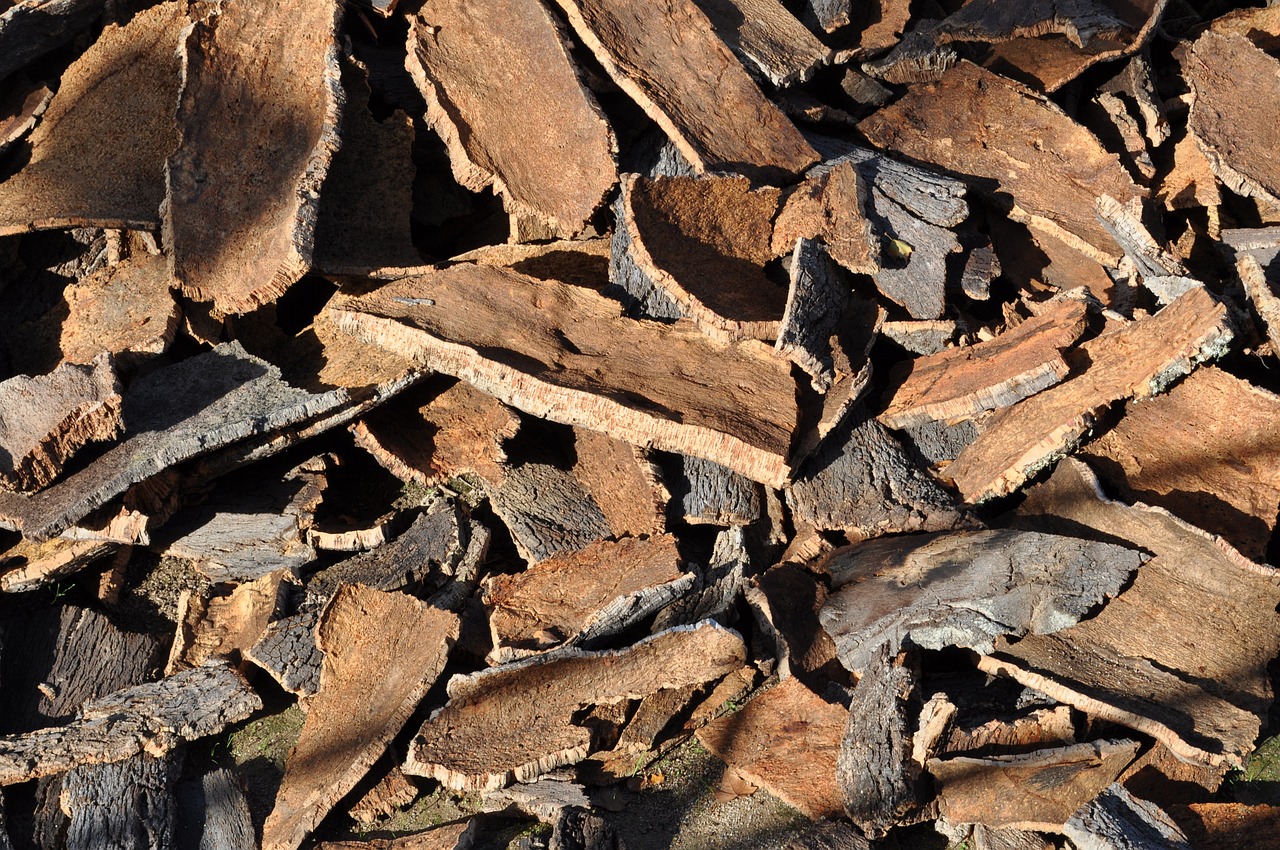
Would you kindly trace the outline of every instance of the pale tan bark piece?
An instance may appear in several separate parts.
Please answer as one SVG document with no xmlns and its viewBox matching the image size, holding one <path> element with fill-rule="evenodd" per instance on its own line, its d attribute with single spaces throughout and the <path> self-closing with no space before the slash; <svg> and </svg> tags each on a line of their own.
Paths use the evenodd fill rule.
<svg viewBox="0 0 1280 850">
<path fill-rule="evenodd" d="M 306 272 L 311 262 L 315 222 L 321 186 L 339 141 L 337 135 L 341 98 L 340 69 L 335 37 L 341 6 L 334 0 L 301 0 L 263 5 L 243 0 L 225 0 L 208 6 L 185 34 L 182 46 L 183 80 L 177 111 L 179 142 L 166 164 L 167 197 L 162 221 L 175 279 L 192 300 L 211 301 L 221 314 L 243 313 L 274 300 Z"/>
<path fill-rule="evenodd" d="M 68 459 L 89 442 L 110 440 L 121 431 L 121 393 L 114 366 L 109 357 L 102 355 L 89 365 L 63 364 L 47 375 L 32 378 L 20 375 L 0 383 L 0 486 L 8 489 L 35 490 L 47 485 L 59 475 Z"/>
<path fill-rule="evenodd" d="M 324 654 L 318 692 L 312 699 L 299 739 L 285 760 L 285 772 L 274 807 L 263 828 L 263 850 L 293 850 L 323 818 L 331 807 L 352 789 L 403 726 L 443 669 L 459 630 L 458 616 L 406 595 L 352 585 L 341 588 L 323 611 L 318 631 L 318 646 Z"/>
<path fill-rule="evenodd" d="M 734 52 L 775 86 L 784 87 L 809 80 L 822 67 L 831 61 L 835 52 L 824 45 L 778 0 L 697 0 L 698 5 L 707 16 L 716 32 Z"/>
<path fill-rule="evenodd" d="M 1150 318 L 1140 320 L 1086 342 L 1067 357 L 1075 372 L 1067 381 L 995 413 L 976 440 L 945 470 L 967 501 L 978 502 L 1013 492 L 1032 476 L 1072 450 L 1084 438 L 1096 417 L 1116 402 L 1127 398 L 1144 399 L 1164 391 L 1173 381 L 1193 370 L 1197 364 L 1223 355 L 1233 336 L 1226 309 L 1201 287 L 1184 294 Z"/>
<path fill-rule="evenodd" d="M 29 141 L 32 151 L 30 162 L 0 186 L 0 235 L 40 229 L 80 226 L 151 229 L 159 223 L 159 208 L 164 196 L 163 161 L 176 140 L 173 113 L 179 85 L 179 67 L 175 52 L 182 28 L 188 23 L 181 3 L 168 1 L 140 13 L 125 27 L 109 24 L 95 43 L 63 75 L 59 89 Z"/>
<path fill-rule="evenodd" d="M 904 97 L 861 122 L 859 128 L 875 145 L 979 179 L 1000 195 L 1012 200 L 1011 216 L 1036 230 L 1064 241 L 1097 261 L 1117 261 L 1121 251 L 1093 214 L 1097 197 L 1106 194 L 1124 203 L 1144 196 L 1115 155 L 1106 151 L 1095 137 L 1050 101 L 1023 86 L 964 61 L 956 65 L 937 82 L 916 86 Z"/>
<path fill-rule="evenodd" d="M 836 782 L 836 761 L 848 716 L 847 709 L 827 703 L 793 677 L 753 698 L 739 711 L 727 714 L 697 732 L 698 741 L 744 777 L 815 820 L 835 816 L 844 811 L 842 793 Z"/>
<path fill-rule="evenodd" d="M 530 278 L 497 267 L 457 266 L 390 283 L 370 295 L 345 301 L 338 313 L 344 331 L 410 358 L 422 366 L 458 376 L 502 401 L 535 416 L 605 432 L 634 444 L 684 453 L 716 461 L 752 479 L 777 486 L 787 479 L 791 438 L 797 422 L 795 386 L 787 363 L 758 341 L 718 344 L 685 322 L 668 325 L 622 318 L 618 305 L 589 290 Z"/>
<path fill-rule="evenodd" d="M 615 537 L 660 534 L 665 530 L 665 512 L 670 495 L 661 481 L 657 468 L 644 451 L 601 432 L 578 428 L 573 431 L 575 460 L 572 472 L 599 507 Z"/>
<path fill-rule="evenodd" d="M 590 730 L 571 724 L 574 713 L 585 706 L 640 698 L 664 689 L 711 681 L 739 669 L 747 653 L 739 634 L 709 622 L 690 627 L 680 627 L 659 633 L 623 650 L 595 652 L 568 649 L 450 680 L 448 705 L 426 722 L 412 742 L 405 773 L 429 776 L 456 790 L 494 790 L 516 781 L 527 781 L 558 766 L 579 762 L 590 752 Z"/>
<path fill-rule="evenodd" d="M 47 82 L 31 80 L 18 73 L 6 80 L 7 91 L 0 96 L 0 154 L 7 150 L 12 144 L 22 138 L 35 127 L 51 101 L 54 93 Z"/>
<path fill-rule="evenodd" d="M 201 665 L 212 657 L 237 662 L 260 638 L 282 602 L 281 593 L 284 570 L 278 570 L 258 579 L 238 585 L 226 595 L 203 597 L 183 591 L 178 603 L 177 629 L 165 670 L 166 675 Z"/>
<path fill-rule="evenodd" d="M 118 548 L 116 544 L 98 540 L 75 540 L 59 537 L 39 543 L 35 543 L 24 539 L 0 553 L 0 592 L 18 592 L 39 589 L 64 576 L 72 574 L 110 554 Z"/>
<path fill-rule="evenodd" d="M 981 823 L 989 827 L 1049 832 L 1058 832 L 1077 810 L 1107 788 L 1133 759 L 1139 747 L 1135 740 L 1104 740 L 1016 755 L 978 758 L 964 756 L 929 760 L 927 767 L 938 788 L 941 814 L 951 823 Z"/>
<path fill-rule="evenodd" d="M 1236 262 L 1236 270 L 1245 291 L 1246 296 L 1263 324 L 1274 353 L 1280 353 L 1280 300 L 1272 279 L 1274 275 L 1270 274 L 1258 258 L 1246 252 L 1241 251 Z"/>
<path fill-rule="evenodd" d="M 104 351 L 111 353 L 123 365 L 135 363 L 145 356 L 164 352 L 175 337 L 180 319 L 180 311 L 170 292 L 170 279 L 167 261 L 162 255 L 134 254 L 119 263 L 110 265 L 69 286 L 62 292 L 69 313 L 62 324 L 59 344 L 64 360 L 73 363 L 87 363 Z"/>
<path fill-rule="evenodd" d="M 1274 117 L 1280 109 L 1280 64 L 1243 35 L 1208 31 L 1201 35 L 1188 52 L 1183 68 L 1193 93 L 1188 129 L 1216 175 L 1233 192 L 1258 199 L 1272 206 L 1280 206 L 1280 165 L 1273 156 L 1278 136 Z"/>
<path fill-rule="evenodd" d="M 497 575 L 485 583 L 484 594 L 494 646 L 489 658 L 499 663 L 548 650 L 563 643 L 578 644 L 619 631 L 668 603 L 693 585 L 694 575 L 683 572 L 675 538 L 665 534 L 645 539 L 627 538 L 616 541 L 601 541 L 574 552 L 561 552 L 519 573 Z"/>
<path fill-rule="evenodd" d="M 877 418 L 890 428 L 904 428 L 930 421 L 970 418 L 988 410 L 1006 407 L 1059 382 L 1068 374 L 1069 368 L 1062 354 L 1086 329 L 1086 305 L 1080 301 L 1064 299 L 1039 315 L 1031 318 L 991 340 L 966 347 L 949 349 L 910 362 L 908 377 L 897 389 L 885 410 Z"/>
<path fill-rule="evenodd" d="M 1273 425 L 1280 419 L 1280 398 L 1214 367 L 1198 370 L 1165 395 L 1129 407 L 1124 418 L 1107 433 L 1090 444 L 1083 453 L 1097 473 L 1125 499 L 1137 499 L 1166 509 L 1211 533 L 1221 536 L 1247 557 L 1264 560 L 1280 508 L 1280 436 Z"/>
<path fill-rule="evenodd" d="M 1174 145 L 1172 153 L 1172 165 L 1170 171 L 1159 178 L 1155 194 L 1169 210 L 1178 209 L 1217 206 L 1222 203 L 1222 197 L 1212 165 L 1200 148 L 1192 134 L 1188 133 Z"/>
<path fill-rule="evenodd" d="M 594 54 L 617 84 L 654 119 L 696 171 L 732 169 L 755 176 L 784 176 L 800 172 L 819 158 L 792 123 L 766 98 L 714 30 L 709 19 L 692 0 L 630 0 L 609 3 L 602 0 L 557 0 L 579 38 Z"/>
<path fill-rule="evenodd" d="M 614 135 L 591 93 L 586 89 L 570 56 L 566 40 L 548 9 L 537 0 L 434 0 L 413 18 L 409 35 L 408 67 L 427 102 L 427 120 L 447 146 L 455 180 L 475 192 L 489 187 L 502 196 L 507 212 L 545 221 L 558 237 L 578 235 L 617 181 Z"/>
</svg>

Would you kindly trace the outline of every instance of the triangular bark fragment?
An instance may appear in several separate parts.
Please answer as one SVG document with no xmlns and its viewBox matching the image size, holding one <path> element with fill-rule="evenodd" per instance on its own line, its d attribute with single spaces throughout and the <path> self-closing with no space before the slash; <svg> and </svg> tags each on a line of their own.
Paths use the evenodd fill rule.
<svg viewBox="0 0 1280 850">
<path fill-rule="evenodd" d="M 1171 818 L 1152 803 L 1135 798 L 1121 786 L 1113 785 L 1104 793 L 1083 807 L 1065 824 L 1063 832 L 1077 850 L 1192 850 L 1181 830 Z"/>
<path fill-rule="evenodd" d="M 772 84 L 781 88 L 809 80 L 822 67 L 831 61 L 835 52 L 823 45 L 779 0 L 697 0 L 698 5 L 707 16 L 716 32 L 731 49 Z"/>
<path fill-rule="evenodd" d="M 184 590 L 178 601 L 178 624 L 165 672 L 169 674 L 202 665 L 212 657 L 235 662 L 258 641 L 275 613 L 281 607 L 284 572 L 278 571 L 237 586 L 226 595 L 201 597 Z"/>
</svg>

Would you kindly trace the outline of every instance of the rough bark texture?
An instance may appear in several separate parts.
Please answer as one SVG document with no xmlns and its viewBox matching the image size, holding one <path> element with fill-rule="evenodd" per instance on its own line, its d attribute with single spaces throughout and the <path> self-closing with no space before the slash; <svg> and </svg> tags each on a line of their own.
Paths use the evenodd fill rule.
<svg viewBox="0 0 1280 850">
<path fill-rule="evenodd" d="M 83 226 L 153 229 L 159 221 L 159 208 L 164 196 L 163 161 L 176 140 L 172 106 L 177 100 L 179 69 L 174 53 L 181 29 L 188 23 L 181 3 L 167 2 L 140 13 L 125 27 L 109 25 L 95 43 L 63 75 L 59 90 L 30 139 L 31 158 L 22 170 L 5 182 L 0 198 L 0 235 L 38 229 Z M 6 38 L 18 14 L 40 19 L 48 12 L 78 7 L 89 14 L 86 26 L 100 15 L 100 5 L 73 0 L 51 3 L 26 1 L 9 9 L 0 19 L 0 78 L 6 76 L 4 66 L 24 52 Z M 123 112 L 127 129 L 121 138 L 104 137 L 104 129 L 120 127 Z"/>
<path fill-rule="evenodd" d="M 198 778 L 181 783 L 177 789 L 178 818 L 177 843 L 179 850 L 258 850 L 258 842 L 245 798 L 235 774 L 228 769 L 216 769 Z"/>
<path fill-rule="evenodd" d="M 994 414 L 976 440 L 958 456 L 947 472 L 967 501 L 978 502 L 1010 493 L 1080 443 L 1097 417 L 1116 402 L 1127 398 L 1144 399 L 1159 393 L 1200 363 L 1222 355 L 1234 335 L 1226 308 L 1201 287 L 1183 295 L 1151 317 L 1127 325 L 1084 343 L 1067 357 L 1074 373 L 1067 381 Z"/>
<path fill-rule="evenodd" d="M 479 820 L 474 818 L 436 827 L 417 833 L 393 839 L 372 839 L 368 841 L 347 841 L 325 842 L 318 844 L 316 850 L 468 850 L 473 846 L 478 830 Z"/>
<path fill-rule="evenodd" d="M 549 226 L 554 235 L 565 238 L 579 234 L 617 180 L 613 134 L 593 96 L 581 82 L 564 36 L 548 10 L 536 0 L 485 0 L 481 3 L 437 2 L 417 14 L 409 35 L 409 68 L 427 100 L 427 120 L 447 145 L 455 179 L 474 192 L 491 186 L 502 197 L 508 213 L 531 216 Z"/>
<path fill-rule="evenodd" d="M 800 237 L 795 243 L 790 274 L 790 286 L 774 349 L 787 357 L 808 374 L 815 391 L 826 393 L 836 378 L 831 342 L 831 337 L 844 317 L 845 308 L 849 300 L 846 286 L 826 248 L 816 241 Z"/>
<path fill-rule="evenodd" d="M 405 772 L 429 776 L 454 789 L 495 789 L 516 781 L 526 781 L 557 766 L 576 763 L 589 754 L 590 731 L 570 723 L 573 713 L 583 706 L 639 698 L 663 689 L 710 681 L 738 669 L 746 655 L 742 640 L 736 633 L 709 623 L 659 633 L 626 649 L 593 653 L 570 649 L 450 680 L 448 705 L 426 722 L 413 741 Z"/>
<path fill-rule="evenodd" d="M 319 614 L 314 610 L 308 611 L 282 618 L 269 624 L 261 637 L 248 651 L 244 652 L 244 657 L 268 673 L 285 690 L 295 694 L 309 704 L 309 698 L 318 691 L 322 657 L 316 643 L 316 629 Z"/>
<path fill-rule="evenodd" d="M 163 256 L 135 252 L 129 258 L 106 267 L 66 288 L 62 294 L 69 310 L 60 332 L 59 346 L 64 359 L 70 363 L 87 364 L 104 351 L 111 353 L 121 367 L 136 365 L 148 356 L 164 352 L 175 337 L 180 321 L 180 311 L 170 292 L 170 279 L 166 260 Z"/>
<path fill-rule="evenodd" d="M 573 474 L 600 508 L 614 537 L 660 534 L 665 530 L 665 509 L 670 496 L 661 480 L 659 470 L 643 450 L 599 432 L 574 428 L 574 455 Z"/>
<path fill-rule="evenodd" d="M 181 757 L 175 753 L 158 757 L 141 753 L 123 761 L 74 768 L 62 777 L 58 805 L 64 817 L 58 825 L 62 846 L 68 850 L 97 850 L 108 847 L 114 850 L 170 850 L 174 845 L 177 808 L 173 790 L 181 769 Z"/>
<path fill-rule="evenodd" d="M 750 782 L 768 791 L 814 820 L 831 817 L 843 812 L 841 789 L 836 783 L 836 761 L 849 716 L 842 707 L 825 702 L 793 677 L 756 696 L 739 711 L 728 714 L 698 730 L 697 737 L 704 746 Z"/>
<path fill-rule="evenodd" d="M 1112 544 L 1033 532 L 1008 529 L 923 535 L 869 541 L 834 551 L 821 565 L 839 589 L 821 611 L 821 623 L 836 642 L 842 662 L 852 671 L 863 671 L 885 641 L 896 650 L 912 646 L 934 649 L 957 645 L 988 653 L 999 635 L 1050 634 L 1074 624 L 1091 609 L 1117 593 L 1144 558 L 1139 552 Z"/>
<path fill-rule="evenodd" d="M 758 520 L 762 514 L 762 489 L 760 485 L 715 462 L 685 455 L 675 455 L 663 464 L 665 485 L 671 494 L 673 506 L 678 506 L 680 519 L 693 524 L 708 524 L 724 526 L 748 525 Z"/>
<path fill-rule="evenodd" d="M 667 0 L 657 5 L 639 0 L 613 5 L 594 0 L 558 0 L 580 40 L 591 50 L 617 84 L 653 118 L 698 172 L 727 168 L 764 176 L 795 174 L 815 162 L 817 155 L 787 118 L 763 94 L 715 32 L 709 19 L 692 0 Z"/>
<path fill-rule="evenodd" d="M 1085 806 L 1065 824 L 1064 833 L 1078 850 L 1190 850 L 1190 846 L 1181 830 L 1166 814 L 1152 803 L 1136 799 L 1119 785 L 1114 785 L 1103 794 Z"/>
<path fill-rule="evenodd" d="M 665 325 L 622 318 L 617 308 L 597 293 L 490 267 L 458 266 L 389 284 L 373 294 L 347 302 L 340 312 L 340 325 L 351 334 L 405 355 L 423 366 L 458 376 L 509 404 L 537 416 L 605 432 L 638 445 L 646 445 L 712 459 L 754 479 L 777 486 L 787 475 L 790 438 L 797 422 L 794 383 L 785 364 L 759 343 L 747 341 L 726 346 L 717 344 L 687 324 Z"/>
<path fill-rule="evenodd" d="M 235 662 L 258 641 L 282 603 L 283 580 L 285 572 L 281 570 L 236 586 L 227 595 L 206 597 L 192 596 L 189 591 L 179 597 L 177 631 L 170 651 L 166 674 L 197 667 L 214 657 Z"/>
<path fill-rule="evenodd" d="M 318 629 L 318 642 L 323 658 L 318 692 L 312 701 L 298 741 L 285 759 L 285 776 L 263 830 L 263 850 L 294 850 L 340 798 L 355 786 L 408 719 L 444 667 L 450 649 L 458 634 L 459 617 L 407 596 L 354 585 L 341 588 L 323 611 Z"/>
<path fill-rule="evenodd" d="M 783 846 L 783 850 L 870 850 L 871 844 L 858 831 L 846 824 L 830 821 L 826 821 L 814 825 L 792 838 Z"/>
<path fill-rule="evenodd" d="M 824 45 L 778 0 L 698 0 L 698 5 L 709 19 L 715 31 L 749 68 L 753 68 L 775 86 L 784 87 L 807 80 L 832 59 L 834 52 Z"/>
<path fill-rule="evenodd" d="M 867 178 L 860 173 L 854 162 L 847 158 L 839 158 L 811 169 L 806 175 L 806 180 L 783 197 L 782 206 L 775 221 L 771 238 L 774 254 L 781 255 L 790 250 L 799 239 L 819 239 L 825 244 L 832 259 L 850 272 L 861 274 L 874 274 L 879 268 L 879 253 L 866 213 Z"/>
<path fill-rule="evenodd" d="M 22 540 L 0 554 L 0 590 L 10 593 L 36 590 L 90 565 L 117 550 L 117 544 L 98 540 L 75 540 L 59 537 L 38 544 Z"/>
<path fill-rule="evenodd" d="M 569 472 L 545 463 L 528 463 L 508 470 L 503 483 L 490 491 L 491 506 L 510 532 L 518 552 L 532 566 L 558 553 L 577 551 L 596 541 L 613 536 L 607 520 L 599 506 L 576 478 Z"/>
<path fill-rule="evenodd" d="M 1280 297 L 1276 293 L 1276 288 L 1272 279 L 1274 275 L 1269 273 L 1256 257 L 1245 254 L 1238 258 L 1236 268 L 1247 297 L 1261 321 L 1273 351 L 1280 351 Z"/>
<path fill-rule="evenodd" d="M 306 0 L 263 6 L 241 0 L 225 0 L 206 9 L 186 32 L 181 48 L 183 80 L 177 111 L 179 142 L 166 164 L 167 197 L 163 217 L 165 240 L 171 251 L 173 274 L 185 293 L 196 301 L 212 301 L 220 314 L 245 313 L 276 298 L 305 273 L 311 261 L 316 214 L 322 183 L 338 143 L 337 132 L 342 96 L 335 34 L 341 7 L 333 0 Z"/>
</svg>

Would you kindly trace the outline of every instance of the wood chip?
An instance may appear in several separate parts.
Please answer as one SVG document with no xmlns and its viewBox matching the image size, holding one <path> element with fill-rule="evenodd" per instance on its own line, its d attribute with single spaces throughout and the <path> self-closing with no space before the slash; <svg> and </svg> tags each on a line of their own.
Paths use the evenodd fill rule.
<svg viewBox="0 0 1280 850">
<path fill-rule="evenodd" d="M 713 459 L 752 479 L 777 486 L 787 477 L 790 438 L 796 422 L 795 385 L 783 361 L 759 343 L 716 344 L 685 323 L 671 326 L 622 318 L 616 307 L 596 293 L 491 267 L 458 266 L 389 284 L 373 294 L 350 301 L 339 311 L 341 327 L 348 332 L 414 359 L 418 364 L 461 377 L 517 409 L 558 422 L 601 430 L 626 441 Z"/>
<path fill-rule="evenodd" d="M 938 787 L 941 814 L 952 823 L 981 823 L 988 827 L 1050 832 L 1058 832 L 1079 808 L 1092 800 L 1112 783 L 1137 752 L 1138 743 L 1130 740 L 1104 740 L 1010 756 L 995 756 L 984 758 L 960 757 L 930 760 L 927 766 Z"/>
<path fill-rule="evenodd" d="M 408 66 L 427 101 L 427 120 L 447 146 L 455 180 L 475 192 L 491 186 L 503 199 L 507 213 L 532 217 L 549 226 L 553 234 L 567 239 L 580 233 L 617 181 L 614 136 L 593 96 L 582 83 L 556 19 L 538 0 L 483 0 L 479 4 L 446 0 L 432 3 L 413 18 L 409 37 Z"/>
<path fill-rule="evenodd" d="M 278 297 L 307 271 L 311 261 L 316 215 L 322 183 L 338 144 L 337 131 L 341 99 L 340 68 L 335 38 L 340 6 L 333 0 L 300 0 L 288 5 L 262 6 L 231 1 L 207 8 L 185 33 L 182 44 L 183 82 L 176 112 L 180 138 L 166 165 L 167 198 L 163 212 L 165 240 L 172 253 L 173 273 L 185 294 L 197 301 L 212 301 L 217 313 L 245 313 Z M 227 91 L 242 93 L 236 98 L 225 97 Z"/>
<path fill-rule="evenodd" d="M 1100 262 L 1115 262 L 1120 251 L 1093 214 L 1096 197 L 1106 194 L 1124 203 L 1143 196 L 1115 155 L 1108 153 L 1091 133 L 1049 101 L 1018 84 L 964 61 L 933 83 L 916 86 L 908 95 L 864 120 L 858 127 L 873 143 L 911 157 L 987 182 L 980 184 L 1012 200 L 1011 216 L 1036 230 L 1060 240 Z M 987 116 L 981 123 L 968 120 L 975 115 Z"/>
<path fill-rule="evenodd" d="M 1115 545 L 1030 531 L 996 530 L 917 535 L 871 541 L 836 550 L 820 565 L 840 590 L 832 595 L 820 613 L 821 624 L 836 642 L 843 664 L 855 673 L 864 670 L 878 646 L 887 641 L 895 648 L 919 647 L 930 649 L 958 646 L 989 652 L 1000 635 L 1051 634 L 1072 625 L 1099 604 L 1116 595 L 1143 559 L 1141 553 Z"/>
<path fill-rule="evenodd" d="M 1063 832 L 1078 850 L 1191 850 L 1186 837 L 1169 816 L 1151 803 L 1136 799 L 1119 785 L 1113 785 L 1103 794 L 1085 806 L 1065 824 Z"/>
<path fill-rule="evenodd" d="M 104 351 L 110 353 L 122 368 L 139 365 L 149 355 L 163 353 L 174 339 L 180 322 L 180 311 L 170 293 L 170 279 L 166 260 L 163 256 L 136 253 L 121 262 L 109 265 L 84 279 L 70 285 L 63 291 L 68 313 L 61 326 L 59 345 L 63 359 L 70 363 L 87 364 Z"/>
<path fill-rule="evenodd" d="M 67 725 L 0 737 L 0 784 L 6 785 L 63 772 L 79 765 L 118 762 L 143 752 L 159 756 L 183 742 L 217 733 L 261 708 L 261 701 L 240 675 L 223 663 L 213 663 L 151 683 L 138 685 L 85 703 Z"/>
<path fill-rule="evenodd" d="M 843 798 L 835 780 L 836 758 L 847 721 L 847 712 L 842 707 L 825 702 L 793 677 L 756 696 L 739 711 L 727 714 L 698 731 L 697 738 L 704 746 L 750 782 L 763 788 L 814 820 L 834 816 L 843 812 Z"/>
<path fill-rule="evenodd" d="M 698 6 L 708 17 L 715 31 L 734 52 L 775 86 L 784 87 L 808 80 L 834 57 L 834 52 L 821 43 L 784 5 L 776 0 L 698 0 Z"/>
<path fill-rule="evenodd" d="M 46 486 L 60 474 L 69 458 L 89 442 L 110 440 L 121 431 L 121 402 L 120 387 L 113 364 L 107 356 L 99 356 L 89 365 L 63 364 L 47 375 L 35 377 L 18 376 L 0 383 L 0 486 L 16 490 L 35 490 Z"/>
<path fill-rule="evenodd" d="M 581 550 L 557 554 L 515 575 L 497 575 L 486 582 L 483 591 L 495 648 L 490 656 L 493 663 L 502 663 L 564 645 L 580 645 L 621 631 L 670 602 L 694 585 L 694 576 L 683 572 L 673 536 L 662 535 L 645 539 L 624 538 L 618 541 L 600 541 Z"/>
<path fill-rule="evenodd" d="M 5 181 L 0 198 L 0 236 L 29 230 L 78 226 L 154 229 L 159 221 L 159 207 L 164 197 L 163 160 L 175 142 L 173 106 L 177 99 L 179 68 L 175 52 L 181 30 L 188 22 L 181 3 L 166 2 L 139 13 L 126 27 L 108 25 L 101 36 L 63 75 L 58 92 L 29 141 L 32 157 L 22 170 Z M 0 22 L 21 10 L 37 19 L 47 18 L 48 3 L 24 2 L 5 13 Z M 104 128 L 128 128 L 120 138 L 104 136 Z M 89 3 L 90 22 L 102 11 Z M 0 54 L 13 55 L 8 49 L 0 49 Z M 0 39 L 8 26 L 0 27 Z"/>
<path fill-rule="evenodd" d="M 274 807 L 263 828 L 263 850 L 290 850 L 297 848 L 333 805 L 355 786 L 408 719 L 444 667 L 450 649 L 458 634 L 458 617 L 407 596 L 350 585 L 339 590 L 322 614 L 318 630 L 318 645 L 324 655 L 318 692 L 312 701 L 298 741 L 285 759 L 285 773 Z"/>
<path fill-rule="evenodd" d="M 1182 296 L 1150 318 L 1138 321 L 1086 342 L 1068 356 L 1074 374 L 1064 382 L 996 413 L 987 423 L 978 438 L 956 458 L 946 471 L 967 501 L 978 502 L 1009 493 L 1079 444 L 1097 417 L 1116 402 L 1127 398 L 1144 399 L 1164 391 L 1173 381 L 1193 370 L 1197 364 L 1221 355 L 1234 337 L 1225 307 L 1201 287 Z"/>
<path fill-rule="evenodd" d="M 709 19 L 692 0 L 676 0 L 660 8 L 639 0 L 612 6 L 596 0 L 557 0 L 581 42 L 589 48 L 617 84 L 661 127 L 697 172 L 730 167 L 750 175 L 777 176 L 796 174 L 815 162 L 818 156 L 786 117 L 763 94 L 715 32 Z"/>
<path fill-rule="evenodd" d="M 426 722 L 412 743 L 405 773 L 429 776 L 456 790 L 492 790 L 516 781 L 527 781 L 560 765 L 578 763 L 589 753 L 589 730 L 570 724 L 572 714 L 582 706 L 639 698 L 663 689 L 710 681 L 738 669 L 745 657 L 745 647 L 736 633 L 710 623 L 664 631 L 623 650 L 590 653 L 573 648 L 450 680 L 448 705 Z"/>
</svg>

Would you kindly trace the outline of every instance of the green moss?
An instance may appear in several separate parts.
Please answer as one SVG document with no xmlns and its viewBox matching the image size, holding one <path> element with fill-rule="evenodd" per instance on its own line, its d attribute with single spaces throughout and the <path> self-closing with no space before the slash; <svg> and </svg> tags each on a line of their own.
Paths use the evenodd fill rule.
<svg viewBox="0 0 1280 850">
<path fill-rule="evenodd" d="M 473 815 L 481 810 L 479 795 L 460 795 L 438 786 L 432 793 L 420 795 L 406 808 L 397 811 L 366 826 L 359 826 L 353 829 L 352 835 L 359 838 L 376 837 L 397 837 L 419 832 Z"/>
<path fill-rule="evenodd" d="M 1264 741 L 1249 758 L 1245 766 L 1243 780 L 1247 782 L 1275 782 L 1280 781 L 1280 735 Z"/>
</svg>

